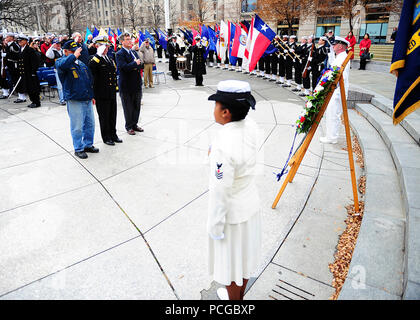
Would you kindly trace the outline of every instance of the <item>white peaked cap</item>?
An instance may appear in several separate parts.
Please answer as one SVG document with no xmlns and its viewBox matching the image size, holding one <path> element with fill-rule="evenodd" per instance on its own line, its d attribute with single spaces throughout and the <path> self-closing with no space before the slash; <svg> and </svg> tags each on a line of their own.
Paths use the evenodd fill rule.
<svg viewBox="0 0 420 320">
<path fill-rule="evenodd" d="M 225 80 L 219 82 L 217 90 L 220 91 L 234 93 L 242 93 L 251 92 L 251 88 L 249 83 L 244 81 L 234 80 Z"/>
</svg>

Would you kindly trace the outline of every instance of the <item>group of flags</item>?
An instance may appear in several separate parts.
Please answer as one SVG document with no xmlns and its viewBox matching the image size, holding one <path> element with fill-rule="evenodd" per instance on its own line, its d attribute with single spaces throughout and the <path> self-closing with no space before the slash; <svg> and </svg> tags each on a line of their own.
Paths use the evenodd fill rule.
<svg viewBox="0 0 420 320">
<path fill-rule="evenodd" d="M 184 36 L 185 40 L 195 46 L 195 37 L 199 34 L 206 49 L 204 58 L 206 59 L 210 51 L 216 52 L 219 58 L 224 62 L 227 57 L 231 65 L 236 65 L 238 58 L 243 59 L 243 67 L 251 72 L 255 67 L 259 59 L 264 55 L 274 52 L 271 42 L 276 34 L 257 14 L 252 20 L 250 24 L 245 21 L 241 23 L 227 22 L 222 21 L 213 27 L 202 25 L 196 30 L 193 28 L 189 29 L 179 29 Z M 157 39 L 146 29 L 144 33 L 141 31 L 134 31 L 133 35 L 139 45 L 148 38 L 152 47 L 156 49 L 156 39 L 165 51 L 167 49 L 168 35 L 163 31 L 159 29 L 154 29 Z M 119 29 L 115 32 L 109 27 L 107 32 L 102 28 L 99 30 L 95 27 L 93 32 L 87 28 L 85 42 L 87 41 L 89 35 L 95 37 L 99 35 L 107 35 L 109 39 L 114 45 L 114 49 L 117 50 L 116 42 L 121 33 Z"/>
</svg>

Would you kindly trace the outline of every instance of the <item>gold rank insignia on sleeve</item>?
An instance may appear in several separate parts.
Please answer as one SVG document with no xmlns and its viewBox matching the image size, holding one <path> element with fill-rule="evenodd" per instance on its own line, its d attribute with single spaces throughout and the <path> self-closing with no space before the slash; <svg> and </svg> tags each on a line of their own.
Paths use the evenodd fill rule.
<svg viewBox="0 0 420 320">
<path fill-rule="evenodd" d="M 97 63 L 101 62 L 100 61 L 95 55 L 92 59 Z"/>
</svg>

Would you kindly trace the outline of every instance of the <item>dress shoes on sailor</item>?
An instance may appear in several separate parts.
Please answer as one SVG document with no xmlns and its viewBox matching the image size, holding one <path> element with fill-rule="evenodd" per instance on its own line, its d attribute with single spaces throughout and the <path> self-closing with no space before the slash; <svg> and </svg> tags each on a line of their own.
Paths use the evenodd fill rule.
<svg viewBox="0 0 420 320">
<path fill-rule="evenodd" d="M 87 156 L 86 152 L 82 151 L 81 152 L 77 152 L 73 153 L 76 154 L 74 155 L 81 159 L 85 159 L 88 158 L 88 154 Z"/>
<path fill-rule="evenodd" d="M 136 134 L 134 130 L 132 129 L 131 129 L 126 132 L 130 135 L 135 135 Z"/>
<path fill-rule="evenodd" d="M 320 142 L 326 144 L 335 144 L 337 143 L 337 139 L 330 139 L 326 137 L 320 137 Z"/>
<path fill-rule="evenodd" d="M 3 96 L 5 95 L 1 96 L 0 95 L 0 99 L 7 99 L 9 97 L 7 96 Z"/>
<path fill-rule="evenodd" d="M 113 146 L 115 145 L 115 142 L 111 140 L 106 141 L 104 143 L 108 145 Z"/>
<path fill-rule="evenodd" d="M 308 95 L 304 93 L 300 93 L 299 96 L 303 96 L 303 97 Z"/>
<path fill-rule="evenodd" d="M 98 153 L 99 151 L 99 149 L 94 147 L 93 145 L 91 147 L 87 147 L 83 150 L 86 152 L 93 153 Z"/>
<path fill-rule="evenodd" d="M 117 137 L 118 138 L 114 138 L 112 141 L 115 143 L 121 143 L 124 141 L 122 140 L 121 139 Z"/>
<path fill-rule="evenodd" d="M 21 103 L 26 102 L 26 99 L 18 99 L 14 100 L 14 103 Z"/>
<path fill-rule="evenodd" d="M 291 85 L 286 84 L 282 84 L 282 87 L 291 87 Z"/>
<path fill-rule="evenodd" d="M 40 107 L 40 105 L 33 103 L 29 105 L 28 104 L 28 108 L 35 108 Z"/>
<path fill-rule="evenodd" d="M 145 131 L 141 128 L 137 126 L 134 130 L 135 131 L 139 132 L 143 132 Z"/>
<path fill-rule="evenodd" d="M 295 88 L 294 88 L 291 90 L 294 92 L 298 92 L 302 90 Z"/>
</svg>

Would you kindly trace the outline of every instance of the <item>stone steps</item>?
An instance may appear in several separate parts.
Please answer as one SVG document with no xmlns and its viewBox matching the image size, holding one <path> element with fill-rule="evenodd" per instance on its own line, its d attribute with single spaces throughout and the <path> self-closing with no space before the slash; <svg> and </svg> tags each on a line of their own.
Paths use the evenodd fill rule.
<svg viewBox="0 0 420 320">
<path fill-rule="evenodd" d="M 348 273 L 345 283 L 340 293 L 339 299 L 401 299 L 403 288 L 404 249 L 405 216 L 403 211 L 397 172 L 390 153 L 380 135 L 368 121 L 354 110 L 349 110 L 349 117 L 351 125 L 360 143 L 364 156 L 365 164 L 366 190 L 364 198 L 365 204 L 364 216 Z"/>
<path fill-rule="evenodd" d="M 370 290 L 365 292 L 369 298 L 387 298 L 420 299 L 420 242 L 416 234 L 420 231 L 420 157 L 419 137 L 420 127 L 419 113 L 415 112 L 407 117 L 400 125 L 394 126 L 392 122 L 392 102 L 382 97 L 373 97 L 371 104 L 361 103 L 356 103 L 355 109 L 359 114 L 352 109 L 349 114 L 351 123 L 358 136 L 364 152 L 367 180 L 365 206 L 365 215 L 351 265 L 350 271 L 357 266 L 367 266 L 368 273 L 374 257 L 382 261 L 385 255 L 394 259 L 386 259 L 385 264 L 376 263 L 378 275 L 382 270 L 382 275 L 376 279 L 366 280 Z M 343 299 L 360 297 L 362 291 L 353 289 L 355 277 L 350 273 L 339 298 Z M 403 279 L 401 288 L 397 274 L 391 275 L 386 274 L 390 267 L 397 270 L 396 264 L 400 263 L 402 249 L 403 253 Z M 377 212 L 382 202 L 388 203 L 391 196 L 395 198 L 392 203 L 396 203 L 395 194 L 399 194 L 400 202 L 400 207 L 383 208 Z M 394 185 L 383 190 L 383 185 L 387 185 L 394 180 Z M 384 228 L 383 239 L 379 238 L 381 233 L 377 228 Z M 388 288 L 390 284 L 393 289 L 379 292 L 380 288 Z M 375 179 L 377 174 L 382 174 L 384 179 Z M 398 182 L 398 190 L 395 186 L 395 177 Z M 389 164 L 389 154 L 394 165 Z M 383 200 L 378 204 L 378 198 Z M 380 282 L 386 279 L 386 284 Z M 378 140 L 378 134 L 382 141 Z M 401 209 L 403 214 L 399 216 Z M 384 164 L 386 158 L 388 163 Z M 372 282 L 376 285 L 371 286 Z"/>
</svg>

